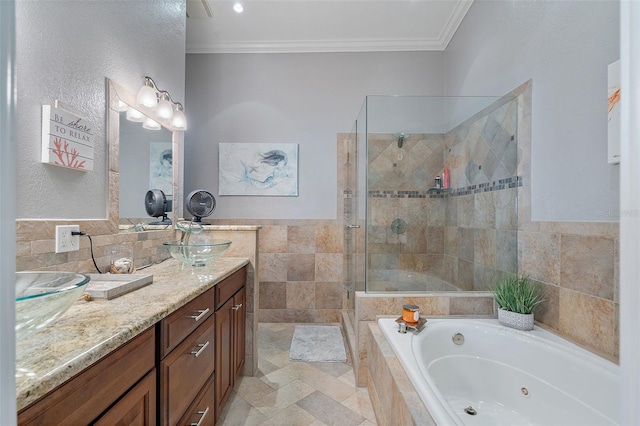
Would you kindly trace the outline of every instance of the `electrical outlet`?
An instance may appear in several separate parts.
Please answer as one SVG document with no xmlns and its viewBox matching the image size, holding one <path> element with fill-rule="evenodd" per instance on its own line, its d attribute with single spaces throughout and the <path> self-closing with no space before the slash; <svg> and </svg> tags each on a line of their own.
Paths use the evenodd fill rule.
<svg viewBox="0 0 640 426">
<path fill-rule="evenodd" d="M 55 252 L 59 253 L 79 250 L 79 235 L 72 235 L 73 231 L 77 232 L 81 231 L 79 225 L 56 225 L 55 248 Z"/>
</svg>

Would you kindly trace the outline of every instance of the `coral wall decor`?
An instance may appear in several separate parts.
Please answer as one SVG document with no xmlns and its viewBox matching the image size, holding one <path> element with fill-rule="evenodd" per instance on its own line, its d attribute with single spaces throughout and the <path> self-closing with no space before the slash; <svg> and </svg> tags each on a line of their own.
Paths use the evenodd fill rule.
<svg viewBox="0 0 640 426">
<path fill-rule="evenodd" d="M 620 60 L 608 65 L 608 164 L 620 164 L 620 144 L 621 132 L 620 101 L 621 95 L 620 78 Z"/>
<path fill-rule="evenodd" d="M 95 125 L 87 120 L 73 113 L 51 105 L 43 105 L 42 124 L 42 162 L 54 165 L 78 170 L 93 171 L 94 143 L 94 131 Z"/>
</svg>

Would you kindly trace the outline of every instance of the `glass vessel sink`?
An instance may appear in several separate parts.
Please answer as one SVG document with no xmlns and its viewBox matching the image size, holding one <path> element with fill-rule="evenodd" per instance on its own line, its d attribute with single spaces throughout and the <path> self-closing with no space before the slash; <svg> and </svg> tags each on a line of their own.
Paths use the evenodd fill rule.
<svg viewBox="0 0 640 426">
<path fill-rule="evenodd" d="M 169 251 L 172 256 L 186 265 L 198 267 L 203 266 L 222 256 L 227 250 L 232 242 L 228 240 L 209 240 L 204 238 L 194 241 L 193 235 L 189 242 L 185 243 L 180 241 L 175 241 L 165 242 L 164 245 Z"/>
<path fill-rule="evenodd" d="M 16 321 L 15 328 L 17 341 L 45 327 L 54 321 L 70 308 L 73 304 L 82 294 L 90 278 L 84 274 L 52 271 L 48 272 L 16 272 Z"/>
</svg>

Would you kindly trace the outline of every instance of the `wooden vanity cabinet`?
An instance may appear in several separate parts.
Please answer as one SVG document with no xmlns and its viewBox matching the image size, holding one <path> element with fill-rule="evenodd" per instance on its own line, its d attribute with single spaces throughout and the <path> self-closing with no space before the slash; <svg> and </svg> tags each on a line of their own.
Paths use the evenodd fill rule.
<svg viewBox="0 0 640 426">
<path fill-rule="evenodd" d="M 244 267 L 216 286 L 215 334 L 216 342 L 216 354 L 215 358 L 216 364 L 215 386 L 216 408 L 216 420 L 229 397 L 239 374 L 244 363 L 245 351 L 246 279 L 246 271 Z"/>
<path fill-rule="evenodd" d="M 241 374 L 245 359 L 245 343 L 246 311 L 246 287 L 242 287 L 234 296 L 234 310 L 233 314 L 234 332 L 234 352 L 233 363 L 235 374 L 234 378 L 237 378 Z"/>
<path fill-rule="evenodd" d="M 214 418 L 215 408 L 213 393 L 207 390 L 208 383 L 213 383 L 215 360 L 215 320 L 213 315 L 214 309 L 214 292 L 213 287 L 170 315 L 159 323 L 160 359 L 159 374 L 160 378 L 159 391 L 159 425 L 176 425 L 183 418 Z M 204 416 L 201 412 L 207 411 Z"/>
<path fill-rule="evenodd" d="M 245 355 L 246 267 L 244 267 L 203 293 L 37 401 L 18 413 L 18 425 L 82 425 L 91 424 L 108 426 L 115 425 L 214 425 L 233 388 L 236 378 L 242 370 Z"/>
<path fill-rule="evenodd" d="M 151 327 L 65 383 L 18 413 L 18 425 L 78 425 L 94 423 L 111 424 L 118 424 L 120 420 L 127 424 L 154 425 L 156 418 L 155 330 Z"/>
</svg>

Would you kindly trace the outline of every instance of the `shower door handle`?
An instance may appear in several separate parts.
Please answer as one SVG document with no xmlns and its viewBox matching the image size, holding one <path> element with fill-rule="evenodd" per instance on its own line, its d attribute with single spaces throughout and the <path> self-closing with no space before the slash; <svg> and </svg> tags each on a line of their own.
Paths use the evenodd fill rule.
<svg viewBox="0 0 640 426">
<path fill-rule="evenodd" d="M 347 225 L 347 228 L 360 228 L 360 226 L 358 225 Z"/>
</svg>

